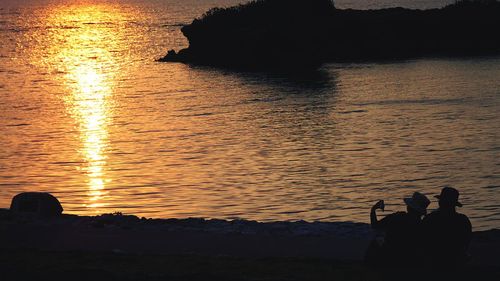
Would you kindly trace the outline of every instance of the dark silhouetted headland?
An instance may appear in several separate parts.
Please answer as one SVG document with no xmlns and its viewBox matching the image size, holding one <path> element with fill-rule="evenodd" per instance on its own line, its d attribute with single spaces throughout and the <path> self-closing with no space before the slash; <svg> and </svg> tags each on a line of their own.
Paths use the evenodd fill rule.
<svg viewBox="0 0 500 281">
<path fill-rule="evenodd" d="M 305 1 L 301 0 L 268 0 L 266 1 L 254 1 L 246 4 L 228 8 L 216 8 L 209 10 L 201 19 L 196 19 L 189 25 L 183 27 L 182 31 L 189 41 L 189 48 L 181 50 L 178 54 L 172 51 L 162 60 L 185 62 L 208 65 L 248 68 L 272 68 L 298 64 L 309 67 L 316 67 L 321 65 L 323 49 L 327 42 L 329 25 L 335 10 L 333 2 L 326 0 Z"/>
<path fill-rule="evenodd" d="M 426 56 L 455 56 L 488 55 L 500 53 L 500 38 L 496 34 L 500 27 L 500 3 L 495 0 L 461 1 L 440 9 L 418 10 L 399 8 L 368 10 L 336 9 L 331 0 L 258 0 L 246 4 L 228 8 L 215 8 L 208 11 L 205 15 L 182 28 L 182 32 L 189 40 L 189 47 L 178 52 L 172 50 L 159 61 L 179 62 L 205 65 L 251 69 L 295 69 L 314 68 L 327 61 L 345 61 L 408 58 Z"/>
</svg>

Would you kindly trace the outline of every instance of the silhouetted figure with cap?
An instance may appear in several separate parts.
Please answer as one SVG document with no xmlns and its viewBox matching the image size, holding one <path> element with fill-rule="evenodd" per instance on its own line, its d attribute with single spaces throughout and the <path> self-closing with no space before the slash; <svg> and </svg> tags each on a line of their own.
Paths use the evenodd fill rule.
<svg viewBox="0 0 500 281">
<path fill-rule="evenodd" d="M 467 251 L 472 235 L 472 227 L 468 217 L 456 211 L 456 206 L 461 207 L 462 205 L 458 200 L 459 196 L 459 192 L 455 189 L 451 187 L 444 187 L 439 195 L 435 197 L 439 199 L 439 209 L 426 216 L 423 221 L 423 228 L 425 240 L 426 257 L 430 264 L 431 268 L 436 269 L 447 269 L 465 264 L 467 257 Z"/>
<path fill-rule="evenodd" d="M 379 221 L 376 212 L 377 209 L 384 209 L 384 201 L 379 201 L 372 207 L 370 215 L 372 229 L 385 231 L 384 242 L 380 245 L 375 239 L 372 243 L 367 251 L 366 262 L 372 265 L 381 265 L 392 266 L 396 265 L 403 266 L 412 266 L 416 263 L 422 264 L 421 253 L 421 218 L 427 213 L 427 208 L 430 203 L 429 199 L 424 195 L 416 191 L 411 198 L 404 198 L 407 208 L 407 212 L 398 212 L 388 215 Z"/>
</svg>

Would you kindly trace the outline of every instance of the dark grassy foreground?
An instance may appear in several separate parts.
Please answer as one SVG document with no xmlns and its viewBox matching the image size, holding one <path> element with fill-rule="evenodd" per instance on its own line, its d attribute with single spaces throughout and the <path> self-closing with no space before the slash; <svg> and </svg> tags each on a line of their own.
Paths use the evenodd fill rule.
<svg viewBox="0 0 500 281">
<path fill-rule="evenodd" d="M 22 250 L 14 251 L 1 251 L 0 262 L 1 280 L 99 280 L 366 280 L 365 272 L 359 264 L 318 259 L 280 258 L 242 258 L 220 257 L 148 255 L 80 252 L 47 252 Z"/>
<path fill-rule="evenodd" d="M 380 60 L 408 58 L 427 56 L 460 56 L 495 55 L 500 54 L 500 38 L 497 34 L 500 27 L 500 3 L 495 0 L 463 0 L 440 9 L 418 10 L 399 8 L 368 10 L 336 9 L 331 0 L 257 0 L 242 5 L 226 8 L 214 8 L 181 30 L 189 42 L 189 47 L 178 52 L 171 50 L 161 61 L 179 62 L 223 67 L 264 70 L 281 69 L 309 69 L 318 67 L 323 62 L 338 61 Z"/>
<path fill-rule="evenodd" d="M 0 281 L 21 280 L 206 280 L 349 280 L 368 281 L 397 280 L 500 280 L 500 229 L 474 232 L 470 250 L 471 259 L 467 265 L 459 269 L 436 272 L 423 269 L 426 261 L 416 264 L 401 263 L 414 268 L 404 270 L 386 262 L 380 263 L 385 269 L 369 267 L 362 262 L 364 252 L 371 236 L 366 224 L 345 222 L 275 222 L 263 223 L 239 220 L 233 221 L 197 219 L 151 219 L 119 214 L 108 214 L 97 216 L 80 216 L 65 214 L 54 217 L 35 217 L 31 214 L 15 213 L 0 209 Z"/>
<path fill-rule="evenodd" d="M 385 271 L 371 269 L 367 268 L 359 262 L 349 262 L 324 259 L 288 258 L 251 258 L 211 257 L 191 255 L 175 256 L 80 252 L 48 252 L 28 250 L 0 250 L 0 264 L 1 280 L 7 281 L 14 280 L 195 280 L 306 280 L 310 281 L 319 280 L 357 280 L 361 281 L 380 280 L 500 280 L 500 272 L 498 268 L 471 267 L 454 275 L 447 273 L 442 277 L 433 272 L 407 271 L 396 269 Z"/>
</svg>

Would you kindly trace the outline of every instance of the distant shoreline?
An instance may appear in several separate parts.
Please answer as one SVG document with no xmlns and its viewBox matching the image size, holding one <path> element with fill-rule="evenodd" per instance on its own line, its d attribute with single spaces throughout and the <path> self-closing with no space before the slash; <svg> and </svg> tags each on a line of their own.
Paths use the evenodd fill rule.
<svg viewBox="0 0 500 281">
<path fill-rule="evenodd" d="M 500 38 L 494 34 L 500 29 L 500 2 L 493 0 L 463 0 L 439 9 L 417 10 L 402 8 L 393 8 L 374 10 L 337 9 L 330 0 L 315 0 L 311 1 L 299 0 L 260 0 L 233 7 L 211 9 L 202 17 L 185 26 L 181 30 L 189 42 L 189 47 L 178 51 L 172 50 L 158 61 L 175 62 L 250 70 L 286 70 L 315 69 L 325 62 L 340 62 L 396 59 L 407 59 L 431 56 L 436 57 L 446 56 L 457 57 L 500 55 Z"/>
</svg>

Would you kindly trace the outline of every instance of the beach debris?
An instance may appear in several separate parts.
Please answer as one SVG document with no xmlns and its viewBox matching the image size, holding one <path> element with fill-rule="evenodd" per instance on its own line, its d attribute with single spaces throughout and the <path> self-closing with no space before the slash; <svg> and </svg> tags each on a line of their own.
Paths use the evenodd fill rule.
<svg viewBox="0 0 500 281">
<path fill-rule="evenodd" d="M 61 215 L 63 211 L 63 209 L 58 199 L 49 193 L 37 192 L 24 192 L 26 193 L 21 193 L 13 197 L 10 208 L 11 213 L 15 216 L 31 216 L 41 218 L 53 217 L 57 217 Z"/>
</svg>

